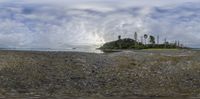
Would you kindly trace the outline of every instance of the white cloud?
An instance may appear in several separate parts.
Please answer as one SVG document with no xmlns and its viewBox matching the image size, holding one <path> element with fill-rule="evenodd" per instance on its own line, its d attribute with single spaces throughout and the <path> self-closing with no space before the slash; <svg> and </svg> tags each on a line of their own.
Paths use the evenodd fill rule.
<svg viewBox="0 0 200 99">
<path fill-rule="evenodd" d="M 66 8 L 77 9 L 91 9 L 101 11 L 109 11 L 118 9 L 122 9 L 132 7 L 150 7 L 171 6 L 176 6 L 178 4 L 190 2 L 199 2 L 199 0 L 172 0 L 174 1 L 166 0 L 2 0 L 2 2 L 9 2 L 25 4 L 44 4 L 57 5 L 62 6 Z"/>
<path fill-rule="evenodd" d="M 0 47 L 25 47 L 42 48 L 40 47 L 49 48 L 64 48 L 74 44 L 95 44 L 103 42 L 110 41 L 116 39 L 118 35 L 122 35 L 122 37 L 133 37 L 133 32 L 138 32 L 140 37 L 145 33 L 159 35 L 162 37 L 167 37 L 171 41 L 177 39 L 190 46 L 200 46 L 198 41 L 200 40 L 199 36 L 200 26 L 199 21 L 200 23 L 200 8 L 198 5 L 197 0 L 186 0 L 183 2 L 193 2 L 191 3 L 184 3 L 180 0 L 176 0 L 172 2 L 161 0 L 148 0 L 150 1 L 143 0 L 137 1 L 139 0 L 127 0 L 121 1 L 109 0 L 105 1 L 99 0 L 80 0 L 74 1 L 68 0 L 54 1 L 56 0 L 40 1 L 42 0 L 26 1 L 19 0 L 12 3 L 1 3 L 0 16 Z"/>
</svg>

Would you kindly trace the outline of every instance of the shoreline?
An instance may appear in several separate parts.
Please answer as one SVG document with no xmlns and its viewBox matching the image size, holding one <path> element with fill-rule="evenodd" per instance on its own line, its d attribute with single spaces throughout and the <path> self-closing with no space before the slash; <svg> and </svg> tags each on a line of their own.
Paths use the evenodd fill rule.
<svg viewBox="0 0 200 99">
<path fill-rule="evenodd" d="M 196 96 L 200 95 L 200 66 L 199 68 L 200 61 L 199 57 L 200 53 L 199 51 L 186 50 L 168 51 L 125 51 L 113 53 L 103 53 L 103 54 L 79 52 L 60 52 L 26 51 L 20 51 L 0 50 L 0 96 L 18 95 L 29 94 L 27 95 L 56 96 L 62 95 L 69 96 L 79 96 L 83 97 L 96 96 L 131 96 L 158 97 L 165 96 L 169 97 L 184 96 Z"/>
</svg>

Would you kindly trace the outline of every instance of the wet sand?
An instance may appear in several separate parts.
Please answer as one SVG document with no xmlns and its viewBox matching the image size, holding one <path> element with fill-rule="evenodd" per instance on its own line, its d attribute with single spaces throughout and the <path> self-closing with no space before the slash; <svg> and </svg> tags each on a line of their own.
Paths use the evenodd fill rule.
<svg viewBox="0 0 200 99">
<path fill-rule="evenodd" d="M 75 97 L 123 97 L 127 96 L 136 97 L 183 97 L 181 96 L 198 97 L 200 94 L 200 51 L 182 50 L 164 50 L 160 51 L 152 50 L 141 50 L 139 51 L 125 51 L 113 53 L 96 54 L 94 53 L 70 52 L 45 52 L 23 51 L 0 51 L 0 97 L 19 96 L 52 96 Z"/>
</svg>

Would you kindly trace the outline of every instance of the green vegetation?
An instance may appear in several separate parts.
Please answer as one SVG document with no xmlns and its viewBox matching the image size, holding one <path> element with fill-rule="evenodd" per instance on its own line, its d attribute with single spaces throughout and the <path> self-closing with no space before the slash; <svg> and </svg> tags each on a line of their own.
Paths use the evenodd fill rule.
<svg viewBox="0 0 200 99">
<path fill-rule="evenodd" d="M 100 48 L 105 49 L 132 49 L 130 48 L 140 49 L 145 47 L 145 45 L 139 42 L 136 42 L 135 40 L 128 38 L 124 38 L 126 39 L 119 39 L 119 40 L 106 43 Z"/>
<path fill-rule="evenodd" d="M 105 43 L 104 45 L 99 48 L 103 50 L 116 49 L 114 50 L 121 49 L 182 49 L 187 47 L 183 47 L 183 46 L 178 40 L 178 42 L 176 41 L 172 43 L 169 43 L 166 39 L 165 37 L 164 43 L 160 44 L 159 41 L 159 35 L 157 38 L 157 43 L 156 45 L 156 40 L 154 36 L 145 34 L 144 35 L 141 39 L 141 43 L 140 40 L 139 42 L 137 36 L 137 32 L 135 32 L 134 37 L 134 39 L 128 38 L 121 39 L 121 37 L 119 34 L 118 39 L 118 40 Z M 143 44 L 143 37 L 145 41 Z M 148 44 L 147 42 L 148 39 Z"/>
</svg>

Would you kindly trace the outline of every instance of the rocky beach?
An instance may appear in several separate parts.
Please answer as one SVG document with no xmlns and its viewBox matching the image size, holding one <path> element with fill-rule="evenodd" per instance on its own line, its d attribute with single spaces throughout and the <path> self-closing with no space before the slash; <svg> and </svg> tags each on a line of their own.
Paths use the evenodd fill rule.
<svg viewBox="0 0 200 99">
<path fill-rule="evenodd" d="M 151 97 L 180 97 L 184 96 L 195 97 L 199 97 L 200 93 L 200 51 L 186 50 L 146 50 L 124 51 L 112 53 L 106 53 L 98 54 L 94 53 L 72 52 L 56 52 L 22 51 L 8 51 L 0 51 L 0 97 L 9 97 L 32 96 L 40 97 L 41 96 L 55 96 L 78 97 Z"/>
</svg>

